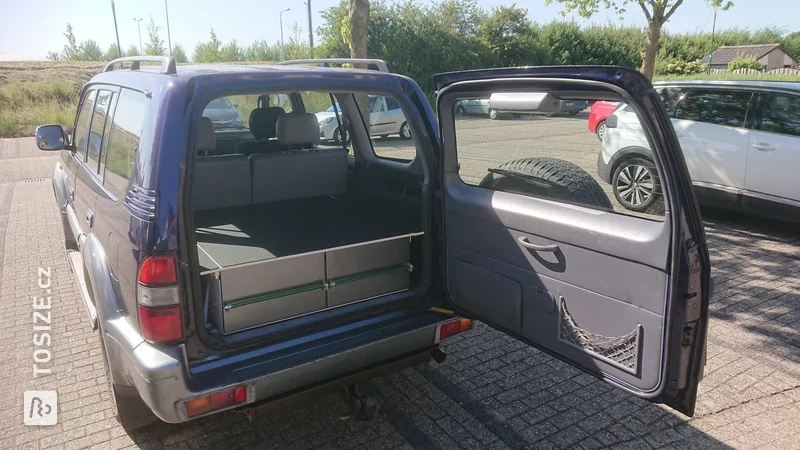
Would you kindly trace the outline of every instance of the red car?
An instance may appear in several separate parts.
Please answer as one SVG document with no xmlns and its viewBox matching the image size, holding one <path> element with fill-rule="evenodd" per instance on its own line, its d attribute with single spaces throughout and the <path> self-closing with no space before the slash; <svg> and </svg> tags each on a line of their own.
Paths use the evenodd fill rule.
<svg viewBox="0 0 800 450">
<path fill-rule="evenodd" d="M 606 118 L 611 115 L 620 104 L 616 102 L 596 101 L 591 107 L 588 123 L 588 129 L 597 135 L 601 142 L 606 130 Z"/>
</svg>

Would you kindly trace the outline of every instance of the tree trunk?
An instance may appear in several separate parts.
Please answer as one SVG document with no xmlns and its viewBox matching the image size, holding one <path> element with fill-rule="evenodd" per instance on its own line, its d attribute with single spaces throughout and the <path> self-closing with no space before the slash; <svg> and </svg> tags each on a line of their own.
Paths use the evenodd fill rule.
<svg viewBox="0 0 800 450">
<path fill-rule="evenodd" d="M 349 7 L 348 16 L 350 27 L 350 54 L 351 58 L 368 58 L 368 38 L 369 16 L 370 9 L 369 0 L 349 0 Z M 369 119 L 370 115 L 369 108 L 369 96 L 365 94 L 363 95 L 356 95 L 356 101 L 359 107 L 363 121 L 369 132 Z M 357 65 L 353 67 L 364 69 L 369 68 L 365 65 Z"/>
<path fill-rule="evenodd" d="M 645 45 L 645 53 L 641 69 L 640 69 L 647 79 L 652 81 L 654 73 L 654 66 L 659 47 L 659 43 L 661 31 L 662 22 L 655 18 L 649 21 L 648 26 Z"/>
</svg>

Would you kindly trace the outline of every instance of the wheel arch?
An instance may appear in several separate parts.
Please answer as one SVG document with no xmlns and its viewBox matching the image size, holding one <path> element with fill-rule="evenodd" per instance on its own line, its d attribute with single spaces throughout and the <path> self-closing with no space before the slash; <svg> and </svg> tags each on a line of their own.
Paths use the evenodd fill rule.
<svg viewBox="0 0 800 450">
<path fill-rule="evenodd" d="M 609 164 L 611 178 L 621 163 L 632 158 L 644 158 L 655 164 L 653 156 L 649 149 L 638 146 L 630 146 L 622 149 L 615 153 L 611 158 Z"/>
</svg>

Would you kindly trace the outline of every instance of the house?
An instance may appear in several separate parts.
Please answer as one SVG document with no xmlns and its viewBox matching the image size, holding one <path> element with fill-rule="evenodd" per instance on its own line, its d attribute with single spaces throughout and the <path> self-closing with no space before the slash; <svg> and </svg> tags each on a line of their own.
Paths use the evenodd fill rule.
<svg viewBox="0 0 800 450">
<path fill-rule="evenodd" d="M 797 59 L 790 55 L 777 43 L 773 44 L 757 45 L 727 46 L 721 47 L 714 51 L 711 58 L 711 69 L 725 70 L 730 62 L 737 57 L 753 58 L 759 61 L 767 72 L 774 69 L 795 67 L 798 63 Z M 709 64 L 709 57 L 706 56 L 700 60 L 702 64 Z"/>
</svg>

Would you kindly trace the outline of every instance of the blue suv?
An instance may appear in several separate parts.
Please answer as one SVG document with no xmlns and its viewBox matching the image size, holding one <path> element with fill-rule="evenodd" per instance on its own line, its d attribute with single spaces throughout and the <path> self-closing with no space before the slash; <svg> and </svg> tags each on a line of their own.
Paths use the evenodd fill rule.
<svg viewBox="0 0 800 450">
<path fill-rule="evenodd" d="M 168 57 L 132 57 L 112 61 L 83 88 L 71 134 L 58 125 L 40 125 L 35 135 L 40 149 L 62 153 L 53 171 L 54 197 L 60 209 L 68 257 L 86 306 L 87 321 L 100 337 L 117 418 L 129 430 L 157 419 L 175 424 L 229 409 L 252 411 L 265 404 L 290 401 L 344 388 L 358 417 L 370 418 L 379 403 L 358 393 L 355 383 L 430 360 L 444 361 L 441 340 L 470 329 L 474 318 L 633 394 L 692 415 L 704 361 L 711 278 L 703 227 L 679 144 L 659 96 L 638 72 L 620 67 L 527 67 L 446 73 L 435 76 L 436 114 L 418 85 L 377 60 L 313 60 L 274 65 L 178 66 Z M 640 113 L 661 178 L 666 210 L 663 222 L 615 214 L 601 188 L 585 171 L 557 158 L 530 158 L 491 170 L 480 185 L 469 185 L 461 179 L 453 111 L 460 101 L 499 92 L 531 92 L 527 109 L 543 114 L 557 113 L 563 100 L 584 99 L 626 102 Z M 401 107 L 412 135 L 406 156 L 386 156 L 370 138 L 369 113 L 364 106 L 371 94 L 393 99 Z M 209 104 L 223 98 L 252 109 L 246 127 L 218 128 L 203 114 Z M 349 143 L 322 145 L 316 113 L 337 104 L 348 121 Z M 347 63 L 361 68 L 330 67 Z"/>
</svg>

